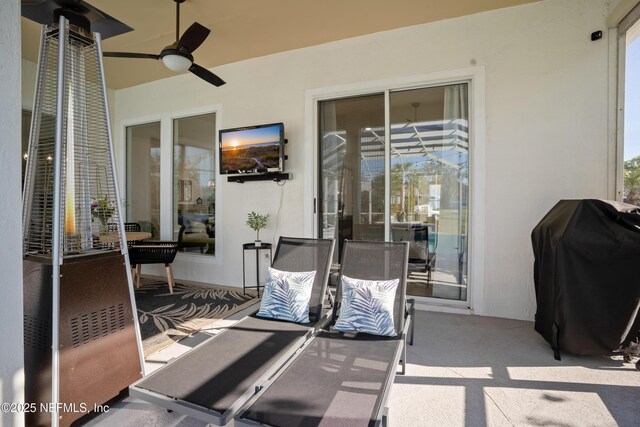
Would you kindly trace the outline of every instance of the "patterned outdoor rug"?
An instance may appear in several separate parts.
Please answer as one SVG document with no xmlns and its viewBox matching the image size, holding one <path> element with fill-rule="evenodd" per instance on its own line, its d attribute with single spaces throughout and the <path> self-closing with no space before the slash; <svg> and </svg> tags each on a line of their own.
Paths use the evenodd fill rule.
<svg viewBox="0 0 640 427">
<path fill-rule="evenodd" d="M 216 320 L 225 318 L 259 301 L 254 292 L 245 295 L 240 291 L 230 288 L 215 286 L 198 286 L 193 284 L 175 283 L 173 295 L 169 293 L 167 281 L 141 278 L 140 288 L 135 290 L 135 295 L 145 357 L 146 356 L 212 324 Z"/>
</svg>

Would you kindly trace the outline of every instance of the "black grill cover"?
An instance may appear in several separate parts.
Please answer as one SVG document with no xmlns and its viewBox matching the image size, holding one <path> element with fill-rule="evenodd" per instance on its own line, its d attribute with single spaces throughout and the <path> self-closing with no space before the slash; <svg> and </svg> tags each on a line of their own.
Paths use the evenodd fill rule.
<svg viewBox="0 0 640 427">
<path fill-rule="evenodd" d="M 615 352 L 640 336 L 640 210 L 636 206 L 609 201 L 590 199 L 586 200 L 563 200 L 557 203 L 532 231 L 532 240 L 535 259 L 534 276 L 537 305 L 535 328 L 552 346 L 556 359 L 560 358 L 560 350 L 583 355 L 606 355 Z"/>
</svg>

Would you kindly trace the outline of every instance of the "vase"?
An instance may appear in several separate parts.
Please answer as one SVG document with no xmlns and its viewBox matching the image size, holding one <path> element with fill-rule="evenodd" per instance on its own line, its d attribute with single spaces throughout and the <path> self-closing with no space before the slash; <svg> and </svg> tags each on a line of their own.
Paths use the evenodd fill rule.
<svg viewBox="0 0 640 427">
<path fill-rule="evenodd" d="M 108 234 L 109 232 L 107 224 L 108 224 L 108 219 L 106 218 L 100 218 L 98 222 L 99 224 L 99 234 L 103 236 Z"/>
<path fill-rule="evenodd" d="M 259 240 L 255 240 L 254 243 L 255 247 L 260 247 L 262 246 L 262 242 Z"/>
</svg>

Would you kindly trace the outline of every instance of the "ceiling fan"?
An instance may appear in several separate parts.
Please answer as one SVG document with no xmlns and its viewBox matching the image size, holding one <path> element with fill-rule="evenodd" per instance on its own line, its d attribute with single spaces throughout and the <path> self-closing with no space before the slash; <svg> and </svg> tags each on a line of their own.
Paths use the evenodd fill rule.
<svg viewBox="0 0 640 427">
<path fill-rule="evenodd" d="M 161 59 L 165 66 L 173 71 L 189 71 L 207 82 L 216 86 L 224 85 L 225 81 L 207 69 L 195 63 L 192 53 L 203 43 L 210 33 L 210 30 L 197 22 L 193 23 L 180 38 L 179 22 L 180 24 L 180 4 L 186 0 L 173 0 L 176 4 L 176 41 L 170 45 L 164 47 L 159 54 L 138 53 L 124 52 L 103 52 L 104 57 L 129 58 L 152 59 Z"/>
</svg>

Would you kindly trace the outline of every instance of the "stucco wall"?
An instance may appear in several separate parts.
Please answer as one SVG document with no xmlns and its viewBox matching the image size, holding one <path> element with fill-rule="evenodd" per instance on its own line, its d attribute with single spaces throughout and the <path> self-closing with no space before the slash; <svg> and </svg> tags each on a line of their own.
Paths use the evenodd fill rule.
<svg viewBox="0 0 640 427">
<path fill-rule="evenodd" d="M 2 334 L 2 345 L 0 345 L 0 402 L 22 402 L 24 398 L 23 355 L 22 267 L 21 252 L 21 146 L 20 83 L 21 62 L 20 57 L 20 0 L 5 0 L 0 3 L 0 87 L 0 133 L 2 140 L 0 144 L 0 196 L 0 227 L 2 238 L 0 249 L 0 291 L 2 295 L 2 307 L 0 311 L 0 322 Z M 23 414 L 3 410 L 0 414 L 0 426 L 19 426 L 24 424 Z"/>
<path fill-rule="evenodd" d="M 605 21 L 610 7 L 607 0 L 549 0 L 543 2 L 364 36 L 221 66 L 214 70 L 229 83 L 217 89 L 188 74 L 116 91 L 116 143 L 122 160 L 122 123 L 219 104 L 222 108 L 222 128 L 283 121 L 289 141 L 287 169 L 295 175 L 283 188 L 271 182 L 235 184 L 219 178 L 217 238 L 221 241 L 217 263 L 180 260 L 175 265 L 176 277 L 234 286 L 242 285 L 241 243 L 253 240 L 253 232 L 244 225 L 247 211 L 270 212 L 275 219 L 262 235 L 264 241 L 274 236 L 276 218 L 282 194 L 282 208 L 276 226 L 278 235 L 302 235 L 312 228 L 305 223 L 303 211 L 313 201 L 305 199 L 305 182 L 313 181 L 313 174 L 304 168 L 305 155 L 316 147 L 305 136 L 305 94 L 306 90 L 477 66 L 484 67 L 486 73 L 485 198 L 476 202 L 484 205 L 486 220 L 484 226 L 484 315 L 531 319 L 535 312 L 530 235 L 532 228 L 560 198 L 609 197 L 608 174 L 608 34 L 602 41 L 590 42 L 590 32 L 606 29 Z"/>
</svg>

